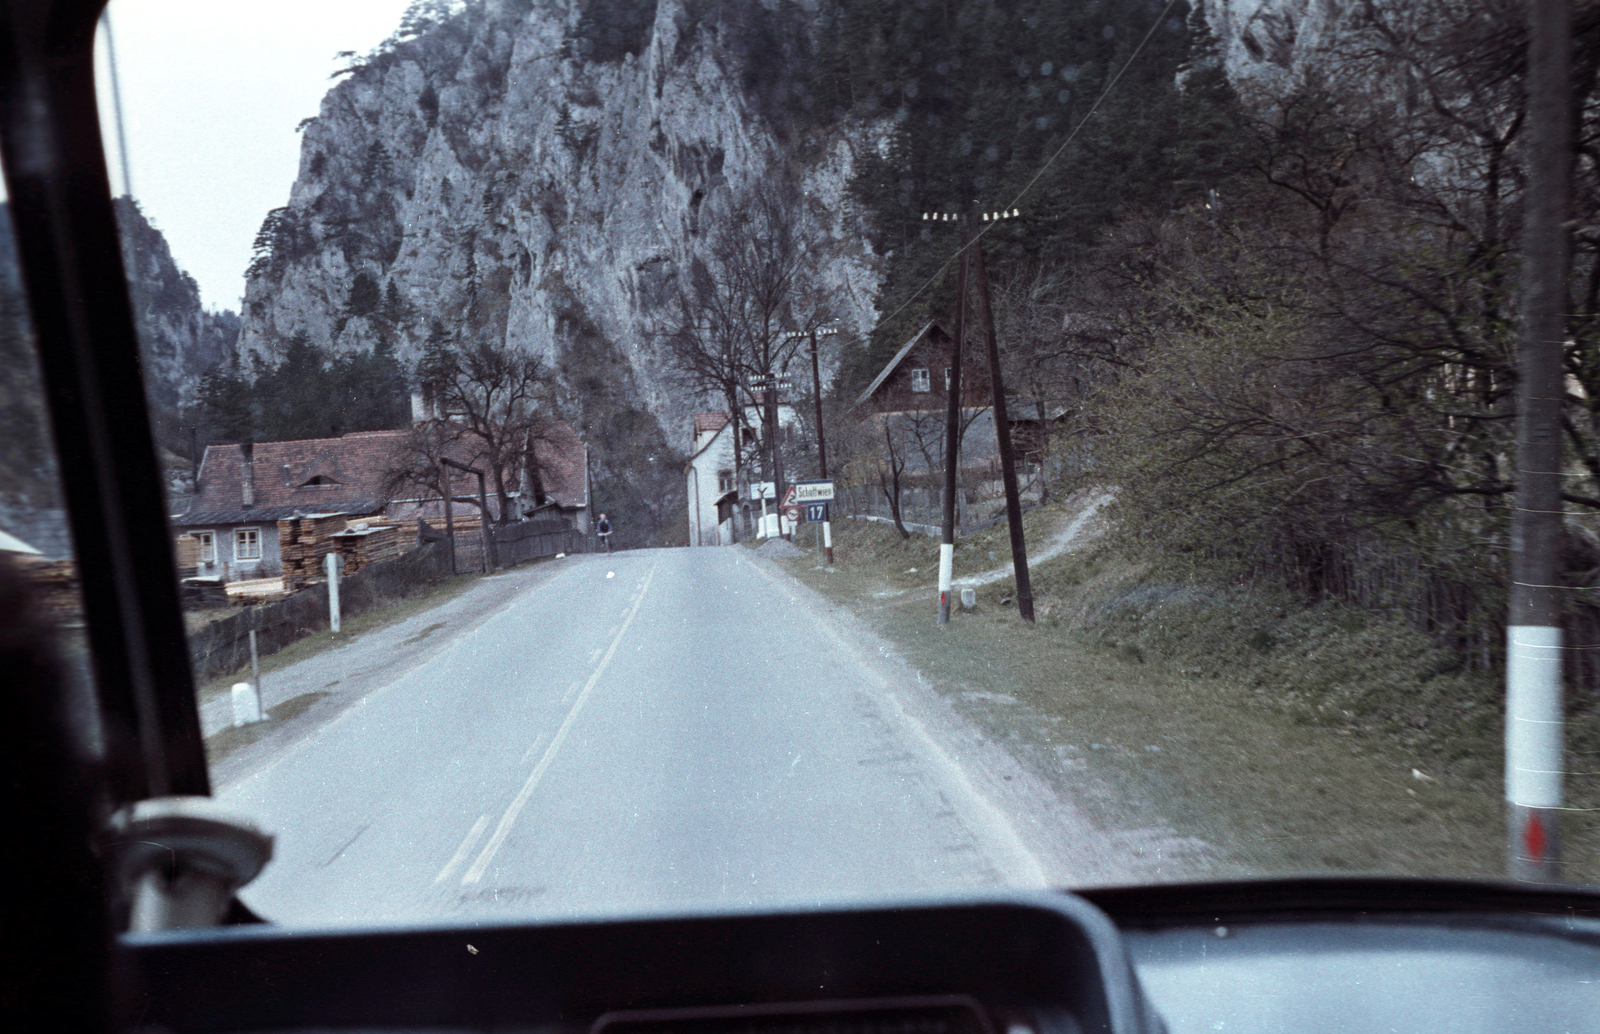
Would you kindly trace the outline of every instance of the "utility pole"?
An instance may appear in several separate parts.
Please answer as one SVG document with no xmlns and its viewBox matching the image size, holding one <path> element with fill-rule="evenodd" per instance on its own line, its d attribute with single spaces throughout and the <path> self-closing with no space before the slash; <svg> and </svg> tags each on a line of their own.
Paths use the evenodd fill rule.
<svg viewBox="0 0 1600 1034">
<path fill-rule="evenodd" d="M 974 240 L 972 258 L 976 283 L 979 315 L 983 325 L 991 379 L 993 420 L 1001 462 L 1019 613 L 1023 620 L 1032 623 L 1034 619 L 1033 601 L 1024 536 L 1021 506 L 1009 425 L 995 325 L 985 268 L 981 237 Z M 994 213 L 983 216 L 986 222 L 1011 217 L 1013 213 Z"/>
<path fill-rule="evenodd" d="M 969 214 L 964 211 L 956 216 L 961 228 L 961 243 L 951 365 L 947 388 L 945 468 L 939 572 L 938 621 L 940 625 L 948 624 L 950 613 L 950 594 L 952 585 L 957 481 L 961 416 L 961 376 L 968 266 L 968 248 L 971 225 Z"/>
<path fill-rule="evenodd" d="M 836 326 L 821 329 L 813 328 L 808 332 L 804 331 L 787 332 L 786 337 L 810 336 L 810 355 L 813 377 L 815 416 L 818 444 L 819 476 L 823 481 L 828 479 L 821 393 L 817 337 L 838 334 Z M 830 504 L 824 504 L 822 536 L 826 565 L 832 565 L 834 561 L 831 540 Z"/>
<path fill-rule="evenodd" d="M 1565 536 L 1561 479 L 1561 411 L 1564 391 L 1563 361 L 1570 253 L 1568 220 L 1573 154 L 1570 72 L 1572 0 L 1530 0 L 1522 280 L 1517 436 L 1517 476 L 1512 534 L 1512 577 L 1508 629 L 1505 771 L 1508 837 L 1508 875 L 1520 881 L 1555 882 L 1561 878 L 1559 817 L 1563 798 L 1562 592 L 1558 561 Z"/>
<path fill-rule="evenodd" d="M 769 427 L 768 437 L 773 483 L 774 508 L 778 537 L 784 537 L 782 508 L 783 492 L 783 471 L 778 439 L 779 417 L 777 398 L 779 380 L 772 369 L 767 369 L 764 379 L 757 380 L 763 391 L 763 420 Z M 763 501 L 763 515 L 765 515 L 765 505 Z"/>
</svg>

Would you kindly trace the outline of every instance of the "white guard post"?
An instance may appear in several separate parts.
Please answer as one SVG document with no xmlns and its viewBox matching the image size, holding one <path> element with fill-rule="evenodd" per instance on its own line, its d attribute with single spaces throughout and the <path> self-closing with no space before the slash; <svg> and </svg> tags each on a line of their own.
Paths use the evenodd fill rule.
<svg viewBox="0 0 1600 1034">
<path fill-rule="evenodd" d="M 939 600 L 941 612 L 947 612 L 950 591 L 952 583 L 953 563 L 953 544 L 941 543 L 939 559 Z"/>
<path fill-rule="evenodd" d="M 331 632 L 338 633 L 341 629 L 341 610 L 339 596 L 339 574 L 343 565 L 343 558 L 334 552 L 325 555 L 325 564 L 327 575 L 328 598 Z"/>
<path fill-rule="evenodd" d="M 1519 830 L 1511 849 L 1521 867 L 1538 874 L 1552 856 L 1553 816 L 1540 814 L 1561 809 L 1563 800 L 1563 744 L 1562 629 L 1549 626 L 1514 626 L 1508 627 L 1505 792 Z"/>
</svg>

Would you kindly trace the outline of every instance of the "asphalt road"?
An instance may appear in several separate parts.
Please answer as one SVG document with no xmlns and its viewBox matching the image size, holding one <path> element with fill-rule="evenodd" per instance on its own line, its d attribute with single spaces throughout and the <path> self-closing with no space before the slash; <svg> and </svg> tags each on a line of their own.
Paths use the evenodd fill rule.
<svg viewBox="0 0 1600 1034">
<path fill-rule="evenodd" d="M 787 580 L 741 549 L 677 549 L 572 558 L 421 663 L 222 790 L 221 797 L 277 833 L 276 858 L 242 898 L 262 915 L 288 924 L 588 913 L 716 904 L 819 901 L 944 889 L 1041 885 L 1046 877 L 1004 813 L 977 790 L 953 751 L 907 708 L 909 688 L 829 624 Z"/>
</svg>

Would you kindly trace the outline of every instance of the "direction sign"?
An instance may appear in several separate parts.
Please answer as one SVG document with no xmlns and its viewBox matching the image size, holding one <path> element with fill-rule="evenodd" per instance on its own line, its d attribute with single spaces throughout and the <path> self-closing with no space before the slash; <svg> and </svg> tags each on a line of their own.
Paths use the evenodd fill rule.
<svg viewBox="0 0 1600 1034">
<path fill-rule="evenodd" d="M 793 501 L 801 504 L 820 503 L 829 503 L 834 501 L 834 482 L 830 480 L 797 481 L 793 487 L 794 494 Z"/>
<path fill-rule="evenodd" d="M 804 508 L 806 522 L 819 522 L 825 520 L 826 510 L 826 503 L 805 503 Z"/>
</svg>

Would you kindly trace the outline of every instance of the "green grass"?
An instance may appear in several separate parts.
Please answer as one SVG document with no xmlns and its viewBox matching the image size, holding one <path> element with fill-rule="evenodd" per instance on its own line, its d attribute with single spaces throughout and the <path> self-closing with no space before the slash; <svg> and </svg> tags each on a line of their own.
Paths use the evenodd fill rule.
<svg viewBox="0 0 1600 1034">
<path fill-rule="evenodd" d="M 956 613 L 944 629 L 936 625 L 937 540 L 919 535 L 904 543 L 889 525 L 842 520 L 835 525 L 836 570 L 828 574 L 799 559 L 785 562 L 790 572 L 858 612 L 981 728 L 1040 769 L 1109 828 L 1162 824 L 1220 847 L 1224 856 L 1173 870 L 1174 877 L 1311 872 L 1497 876 L 1503 873 L 1500 684 L 1496 676 L 1450 669 L 1449 658 L 1407 625 L 1334 606 L 1312 607 L 1244 588 L 1164 585 L 1144 566 L 1088 548 L 1059 556 L 1032 571 L 1038 624 L 1029 626 L 999 600 L 1016 592 L 1010 577 L 979 588 L 976 610 Z M 1568 878 L 1600 883 L 1600 825 L 1589 811 L 1573 810 L 1565 824 Z M 956 575 L 996 567 L 1010 558 L 1003 524 L 956 547 Z M 1574 714 L 1567 730 L 1574 768 L 1600 769 L 1600 720 Z M 1600 808 L 1600 777 L 1573 774 L 1568 785 L 1574 809 Z M 1029 540 L 1042 546 L 1061 518 L 1058 506 L 1028 514 Z M 1111 792 L 1088 795 L 1070 773 L 1084 767 L 1098 776 Z"/>
</svg>

